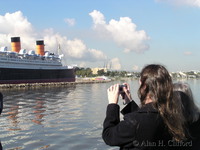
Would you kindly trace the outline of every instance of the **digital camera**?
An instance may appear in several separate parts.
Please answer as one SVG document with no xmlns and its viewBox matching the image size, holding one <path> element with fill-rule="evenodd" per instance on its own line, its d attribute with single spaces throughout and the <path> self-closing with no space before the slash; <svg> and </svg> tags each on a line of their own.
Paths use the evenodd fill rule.
<svg viewBox="0 0 200 150">
<path fill-rule="evenodd" d="M 123 92 L 123 87 L 128 87 L 125 85 L 119 85 L 119 91 L 122 92 Z"/>
</svg>

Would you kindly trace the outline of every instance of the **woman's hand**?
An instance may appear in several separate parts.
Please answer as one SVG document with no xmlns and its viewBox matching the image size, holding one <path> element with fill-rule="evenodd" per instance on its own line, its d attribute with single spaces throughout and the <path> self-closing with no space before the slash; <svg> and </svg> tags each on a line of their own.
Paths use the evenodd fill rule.
<svg viewBox="0 0 200 150">
<path fill-rule="evenodd" d="M 131 93 L 130 92 L 130 88 L 129 84 L 125 83 L 123 84 L 127 86 L 123 87 L 123 93 L 121 95 L 124 100 L 124 104 L 127 104 L 132 101 Z"/>
<path fill-rule="evenodd" d="M 114 84 L 116 85 L 112 85 L 109 89 L 108 87 L 107 91 L 109 104 L 118 104 L 119 94 L 119 84 Z"/>
</svg>

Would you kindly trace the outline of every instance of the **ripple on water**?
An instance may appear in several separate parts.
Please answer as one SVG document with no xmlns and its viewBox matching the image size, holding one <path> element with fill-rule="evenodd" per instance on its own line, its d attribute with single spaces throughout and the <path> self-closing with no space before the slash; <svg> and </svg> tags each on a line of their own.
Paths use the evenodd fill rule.
<svg viewBox="0 0 200 150">
<path fill-rule="evenodd" d="M 100 150 L 104 149 L 109 150 L 114 150 L 119 148 L 106 146 L 101 137 L 102 127 L 103 120 L 104 120 L 107 103 L 107 97 L 106 90 L 113 82 L 110 83 L 100 84 L 82 84 L 74 86 L 59 87 L 34 89 L 18 90 L 2 91 L 4 98 L 4 109 L 2 114 L 0 117 L 0 138 L 4 149 L 9 150 L 27 149 L 42 150 L 46 149 L 51 150 L 75 150 L 79 149 L 84 150 Z M 195 96 L 199 98 L 200 81 L 191 82 L 191 86 Z M 133 90 L 137 91 L 138 80 L 131 80 L 130 84 Z M 137 95 L 136 92 L 133 95 L 133 99 L 137 99 Z"/>
</svg>

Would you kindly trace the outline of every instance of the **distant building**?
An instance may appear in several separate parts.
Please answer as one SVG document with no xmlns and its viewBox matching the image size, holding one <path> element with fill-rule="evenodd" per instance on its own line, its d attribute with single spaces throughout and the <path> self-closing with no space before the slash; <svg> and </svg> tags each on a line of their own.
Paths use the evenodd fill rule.
<svg viewBox="0 0 200 150">
<path fill-rule="evenodd" d="M 107 68 L 91 68 L 93 74 L 98 74 L 99 69 L 100 70 L 104 70 L 105 73 L 108 71 Z"/>
<path fill-rule="evenodd" d="M 187 78 L 187 74 L 180 71 L 179 72 L 179 76 L 182 78 Z"/>
<path fill-rule="evenodd" d="M 128 77 L 132 77 L 133 75 L 133 73 L 131 72 L 129 73 L 127 73 L 126 76 Z"/>
</svg>

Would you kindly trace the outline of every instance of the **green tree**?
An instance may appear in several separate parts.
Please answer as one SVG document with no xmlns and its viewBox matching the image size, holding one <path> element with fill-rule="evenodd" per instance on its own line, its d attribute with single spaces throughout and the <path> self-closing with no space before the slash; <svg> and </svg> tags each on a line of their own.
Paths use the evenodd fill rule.
<svg viewBox="0 0 200 150">
<path fill-rule="evenodd" d="M 77 67 L 76 69 L 75 67 L 75 75 L 84 77 L 88 77 L 92 76 L 92 72 L 91 68 L 88 68 L 84 69 L 86 68 L 81 68 Z"/>
<path fill-rule="evenodd" d="M 99 76 L 105 75 L 104 69 L 100 69 L 102 70 L 98 70 L 97 73 Z"/>
<path fill-rule="evenodd" d="M 87 77 L 91 77 L 92 76 L 92 72 L 91 68 L 86 68 L 86 75 Z"/>
</svg>

